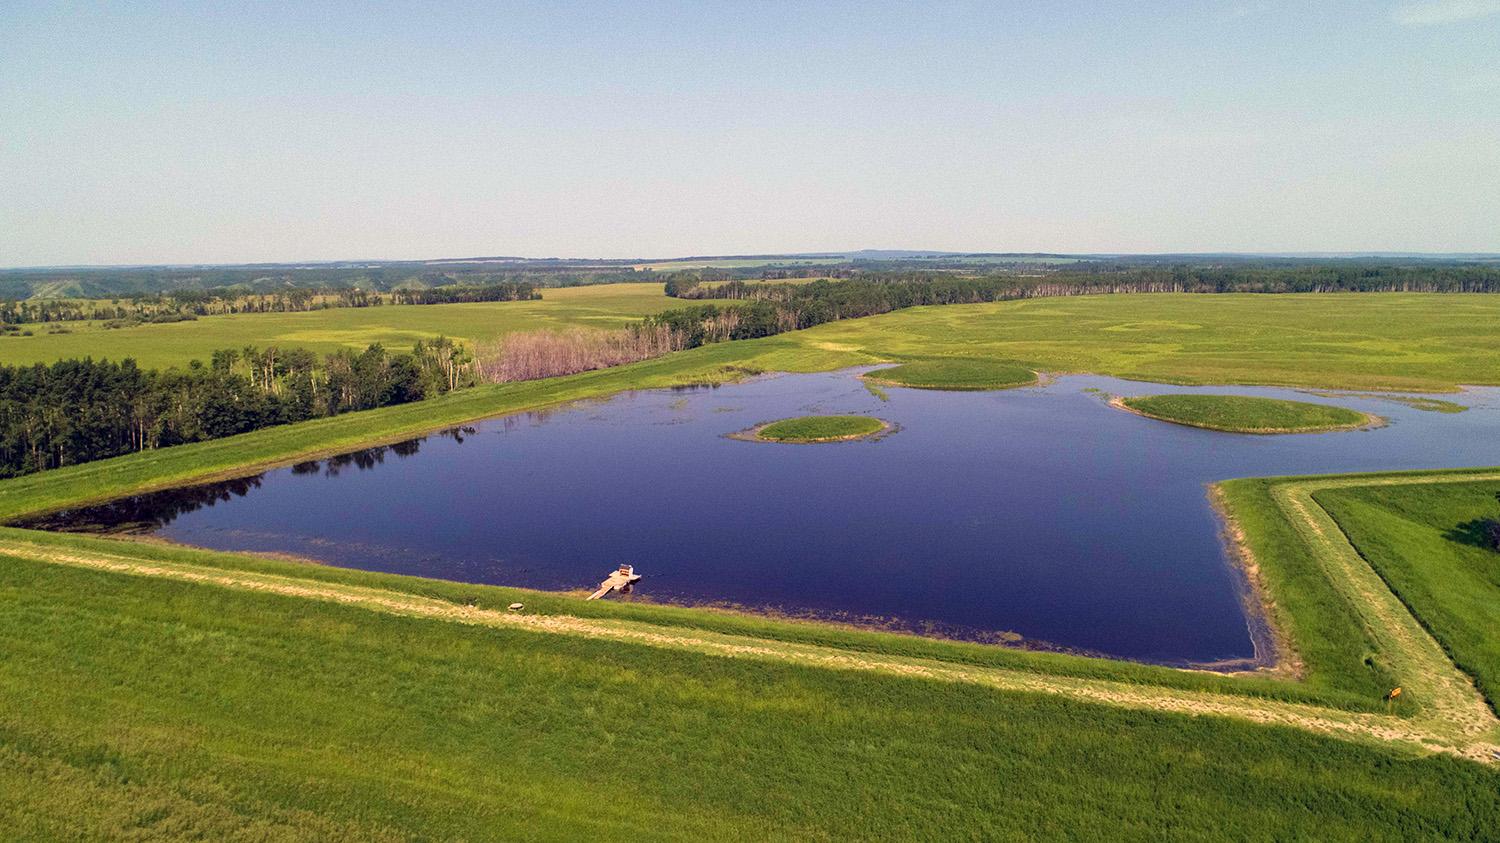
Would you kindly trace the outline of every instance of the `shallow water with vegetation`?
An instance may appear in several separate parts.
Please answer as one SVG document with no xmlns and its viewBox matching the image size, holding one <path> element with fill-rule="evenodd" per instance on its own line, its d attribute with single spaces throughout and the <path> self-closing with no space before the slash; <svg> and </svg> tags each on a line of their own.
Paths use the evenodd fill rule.
<svg viewBox="0 0 1500 843">
<path fill-rule="evenodd" d="M 1286 389 L 1170 386 L 1091 376 L 1064 376 L 1043 385 L 996 392 L 947 392 L 893 387 L 875 392 L 851 371 L 770 376 L 714 388 L 630 392 L 605 400 L 498 419 L 409 442 L 281 468 L 245 479 L 145 495 L 50 517 L 32 525 L 74 529 L 137 529 L 171 541 L 220 549 L 294 554 L 338 565 L 464 581 L 554 589 L 590 589 L 622 561 L 644 573 L 636 597 L 697 604 L 729 604 L 988 640 L 1007 640 L 1165 663 L 1194 664 L 1253 658 L 1255 651 L 1237 574 L 1230 565 L 1203 485 L 1228 477 L 1500 464 L 1500 389 L 1473 389 L 1461 397 L 1471 412 L 1438 414 L 1376 398 L 1353 396 L 1322 400 L 1390 419 L 1381 429 L 1275 437 L 1236 435 L 1169 424 L 1110 408 L 1108 394 L 1225 393 L 1296 399 L 1305 395 Z M 736 440 L 730 435 L 776 419 L 823 414 L 870 414 L 900 427 L 899 435 L 808 447 L 774 447 Z"/>
</svg>

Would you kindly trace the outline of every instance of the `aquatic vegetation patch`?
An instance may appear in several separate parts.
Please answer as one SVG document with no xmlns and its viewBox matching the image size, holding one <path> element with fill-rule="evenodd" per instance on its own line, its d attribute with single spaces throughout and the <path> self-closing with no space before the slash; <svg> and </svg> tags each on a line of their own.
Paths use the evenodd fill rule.
<svg viewBox="0 0 1500 843">
<path fill-rule="evenodd" d="M 1034 384 L 1038 379 L 1037 372 L 1016 363 L 1007 361 L 952 358 L 915 361 L 868 373 L 864 378 L 875 383 L 916 388 L 943 390 L 986 390 L 1010 388 Z"/>
<path fill-rule="evenodd" d="M 1234 395 L 1168 394 L 1113 399 L 1112 405 L 1151 418 L 1178 424 L 1229 432 L 1264 434 L 1304 433 L 1355 429 L 1380 425 L 1383 420 L 1373 415 L 1337 406 L 1288 400 Z"/>
<path fill-rule="evenodd" d="M 831 415 L 827 416 L 810 416 L 787 419 L 771 423 L 757 428 L 754 433 L 755 438 L 766 441 L 800 443 L 816 443 L 853 440 L 869 437 L 890 430 L 889 423 L 874 417 L 855 415 Z"/>
<path fill-rule="evenodd" d="M 1353 392 L 1312 392 L 1311 394 L 1321 397 L 1336 398 L 1359 398 L 1394 402 L 1417 410 L 1453 414 L 1464 412 L 1469 408 L 1465 405 L 1450 401 L 1424 396 L 1396 395 L 1377 393 Z"/>
</svg>

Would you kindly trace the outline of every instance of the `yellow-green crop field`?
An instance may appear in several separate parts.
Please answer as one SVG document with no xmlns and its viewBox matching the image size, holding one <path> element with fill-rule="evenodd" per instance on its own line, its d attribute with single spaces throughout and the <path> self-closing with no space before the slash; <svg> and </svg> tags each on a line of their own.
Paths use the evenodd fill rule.
<svg viewBox="0 0 1500 843">
<path fill-rule="evenodd" d="M 677 303 L 663 295 L 661 284 L 621 284 L 544 289 L 543 300 L 442 305 L 392 305 L 362 308 L 336 308 L 295 313 L 259 313 L 205 316 L 193 321 L 107 329 L 100 323 L 59 323 L 71 329 L 71 334 L 48 334 L 45 326 L 28 325 L 34 336 L 0 337 L 0 363 L 48 363 L 61 359 L 86 357 L 120 359 L 131 357 L 147 369 L 183 365 L 194 359 L 207 359 L 215 349 L 253 346 L 304 347 L 323 354 L 344 348 L 361 349 L 376 341 L 394 349 L 407 349 L 418 340 L 440 335 L 475 341 L 489 340 L 513 331 L 573 327 L 616 328 Z"/>
</svg>

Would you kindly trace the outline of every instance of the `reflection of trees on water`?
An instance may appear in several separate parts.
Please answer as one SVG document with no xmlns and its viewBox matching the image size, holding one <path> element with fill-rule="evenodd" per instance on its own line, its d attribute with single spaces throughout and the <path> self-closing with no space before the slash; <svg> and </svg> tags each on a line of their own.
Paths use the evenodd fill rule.
<svg viewBox="0 0 1500 843">
<path fill-rule="evenodd" d="M 361 471 L 372 469 L 382 464 L 387 454 L 392 454 L 398 457 L 405 457 L 417 454 L 425 439 L 416 439 L 385 446 L 379 446 L 339 455 L 320 460 L 305 461 L 291 466 L 291 473 L 300 476 L 321 474 L 328 477 L 336 477 L 345 469 L 351 467 Z"/>
<path fill-rule="evenodd" d="M 253 476 L 167 490 L 129 497 L 93 506 L 64 510 L 27 520 L 15 522 L 14 526 L 55 531 L 149 533 L 166 526 L 180 516 L 223 501 L 245 496 L 262 485 L 265 473 Z M 300 462 L 290 466 L 291 474 L 300 476 L 319 475 L 334 477 L 351 467 L 360 471 L 372 469 L 384 463 L 388 454 L 402 459 L 417 454 L 426 438 L 419 438 L 384 446 L 379 446 L 323 459 Z M 443 431 L 438 434 L 460 443 L 476 432 L 476 427 L 466 426 Z"/>
<path fill-rule="evenodd" d="M 493 419 L 490 423 L 497 423 L 502 431 L 507 432 L 513 431 L 524 426 L 534 426 L 544 422 L 560 413 L 576 410 L 592 402 L 581 400 L 553 407 L 543 408 L 522 413 L 514 413 Z M 469 433 L 475 432 L 476 428 L 466 428 Z"/>
<path fill-rule="evenodd" d="M 24 528 L 83 532 L 113 532 L 146 533 L 164 527 L 180 515 L 244 495 L 261 486 L 264 474 L 201 485 L 179 488 L 121 499 L 98 505 L 61 511 L 16 524 Z"/>
</svg>

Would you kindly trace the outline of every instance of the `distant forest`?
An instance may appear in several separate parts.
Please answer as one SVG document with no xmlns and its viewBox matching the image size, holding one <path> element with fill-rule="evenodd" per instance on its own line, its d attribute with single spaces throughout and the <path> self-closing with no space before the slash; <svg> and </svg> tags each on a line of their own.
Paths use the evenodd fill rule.
<svg viewBox="0 0 1500 843">
<path fill-rule="evenodd" d="M 525 284 L 540 288 L 623 282 L 662 282 L 685 271 L 701 280 L 746 281 L 817 277 L 844 278 L 887 273 L 933 272 L 970 277 L 996 275 L 1035 277 L 1062 274 L 1116 274 L 1145 269 L 1211 275 L 1221 272 L 1360 274 L 1374 268 L 1401 268 L 1424 271 L 1500 266 L 1500 255 L 1353 258 L 1269 257 L 1246 255 L 1154 255 L 1106 256 L 1043 254 L 962 254 L 870 251 L 838 254 L 685 258 L 669 261 L 563 259 L 480 258 L 428 261 L 354 261 L 305 264 L 261 264 L 226 266 L 86 267 L 0 269 L 0 300 L 109 299 L 159 295 L 179 291 L 219 291 L 225 296 L 286 292 L 298 288 L 333 293 L 346 288 L 385 293 L 433 288 Z M 690 269 L 696 263 L 709 268 Z"/>
<path fill-rule="evenodd" d="M 35 299 L 20 301 L 0 301 L 0 331 L 15 330 L 16 326 L 102 319 L 108 327 L 127 327 L 133 324 L 188 321 L 206 315 L 278 312 L 299 312 L 340 307 L 367 307 L 391 304 L 420 305 L 529 300 L 542 298 L 531 283 L 508 282 L 479 286 L 459 286 L 396 290 L 388 293 L 371 292 L 354 287 L 327 291 L 298 287 L 270 293 L 242 293 L 229 288 L 205 290 L 182 289 L 163 294 L 139 295 L 124 299 Z"/>
</svg>

